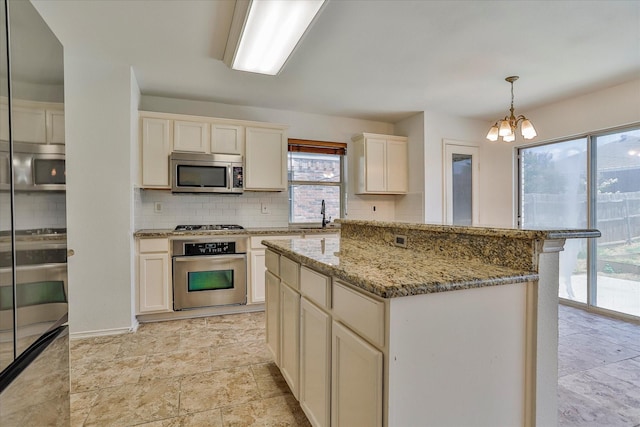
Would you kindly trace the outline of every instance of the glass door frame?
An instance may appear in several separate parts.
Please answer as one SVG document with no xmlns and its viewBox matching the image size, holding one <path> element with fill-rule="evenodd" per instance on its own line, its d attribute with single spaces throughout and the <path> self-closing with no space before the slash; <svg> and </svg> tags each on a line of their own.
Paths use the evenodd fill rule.
<svg viewBox="0 0 640 427">
<path fill-rule="evenodd" d="M 443 218 L 446 224 L 453 224 L 453 197 L 452 156 L 456 154 L 468 155 L 472 157 L 472 225 L 478 225 L 480 221 L 480 207 L 479 203 L 480 197 L 480 174 L 479 170 L 480 166 L 480 152 L 478 144 L 454 140 L 443 139 L 442 147 L 443 159 Z"/>
<path fill-rule="evenodd" d="M 586 162 L 587 178 L 587 227 L 597 229 L 597 185 L 598 181 L 597 166 L 597 141 L 598 137 L 640 129 L 640 122 L 628 125 L 620 126 L 594 132 L 579 134 L 547 141 L 516 146 L 514 151 L 516 170 L 516 203 L 515 218 L 518 229 L 522 227 L 522 200 L 523 194 L 522 171 L 522 150 L 530 148 L 554 144 L 583 138 L 587 140 Z M 565 298 L 559 298 L 562 304 L 574 306 L 612 317 L 627 320 L 638 321 L 640 317 L 597 306 L 597 239 L 588 239 L 587 246 L 587 299 L 586 303 Z"/>
</svg>

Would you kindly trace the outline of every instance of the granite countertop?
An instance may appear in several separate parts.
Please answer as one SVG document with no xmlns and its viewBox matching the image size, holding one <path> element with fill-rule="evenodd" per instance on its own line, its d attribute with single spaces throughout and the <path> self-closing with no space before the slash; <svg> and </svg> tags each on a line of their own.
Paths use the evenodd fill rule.
<svg viewBox="0 0 640 427">
<path fill-rule="evenodd" d="M 219 230 L 197 231 L 176 231 L 172 229 L 146 229 L 138 230 L 134 233 L 134 237 L 139 238 L 148 238 L 194 236 L 222 236 L 231 235 L 254 236 L 284 235 L 319 234 L 336 233 L 340 231 L 340 227 L 333 225 L 326 228 L 317 228 L 311 227 L 307 228 L 293 227 L 282 227 L 246 228 L 239 230 Z"/>
<path fill-rule="evenodd" d="M 522 271 L 507 267 L 485 263 L 478 260 L 457 258 L 447 254 L 425 253 L 379 244 L 373 244 L 369 241 L 335 237 L 322 239 L 262 241 L 266 246 L 300 263 L 323 273 L 346 281 L 366 291 L 384 298 L 390 298 L 514 283 L 526 282 L 539 279 L 537 273 L 530 271 Z"/>
<path fill-rule="evenodd" d="M 336 223 L 358 226 L 360 231 L 366 227 L 367 229 L 377 228 L 393 228 L 397 230 L 412 230 L 423 231 L 432 233 L 455 234 L 462 234 L 472 236 L 499 237 L 504 237 L 512 239 L 522 239 L 531 240 L 589 238 L 600 237 L 601 233 L 595 229 L 552 229 L 546 228 L 542 229 L 525 229 L 487 226 L 461 226 L 446 224 L 431 224 L 375 221 L 363 220 L 349 220 L 335 219 Z"/>
</svg>

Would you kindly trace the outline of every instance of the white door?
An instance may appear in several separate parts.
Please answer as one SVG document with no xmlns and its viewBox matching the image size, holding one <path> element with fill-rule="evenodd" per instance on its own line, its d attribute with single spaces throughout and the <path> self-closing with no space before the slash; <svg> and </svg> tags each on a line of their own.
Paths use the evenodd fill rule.
<svg viewBox="0 0 640 427">
<path fill-rule="evenodd" d="M 444 163 L 443 167 L 444 175 L 444 216 L 446 223 L 457 225 L 476 225 L 479 221 L 479 150 L 477 146 L 458 142 L 452 142 L 444 140 Z"/>
</svg>

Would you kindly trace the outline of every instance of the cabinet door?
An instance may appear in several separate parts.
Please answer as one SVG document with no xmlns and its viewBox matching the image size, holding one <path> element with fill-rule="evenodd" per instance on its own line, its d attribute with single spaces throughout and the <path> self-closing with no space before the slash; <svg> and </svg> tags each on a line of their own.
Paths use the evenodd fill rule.
<svg viewBox="0 0 640 427">
<path fill-rule="evenodd" d="M 142 150 L 141 154 L 142 160 L 142 187 L 170 188 L 169 165 L 169 158 L 171 150 L 172 132 L 172 121 L 167 119 L 147 118 L 143 117 L 141 121 L 142 137 Z"/>
<path fill-rule="evenodd" d="M 65 144 L 65 121 L 64 111 L 58 110 L 47 110 L 46 113 L 47 142 L 50 144 Z"/>
<path fill-rule="evenodd" d="M 149 253 L 149 254 L 139 254 L 139 297 L 138 312 L 142 314 L 154 312 L 163 312 L 172 311 L 172 306 L 171 289 L 169 279 L 169 253 Z"/>
<path fill-rule="evenodd" d="M 46 143 L 46 115 L 44 109 L 30 108 L 13 106 L 11 114 L 13 138 L 14 142 Z M 7 136 L 8 139 L 8 131 Z"/>
<path fill-rule="evenodd" d="M 176 120 L 174 123 L 174 141 L 173 148 L 175 151 L 196 152 L 204 153 L 208 151 L 209 145 L 209 123 L 194 122 L 188 121 L 180 121 Z"/>
<path fill-rule="evenodd" d="M 408 190 L 408 172 L 407 143 L 403 141 L 388 140 L 386 150 L 386 165 L 387 187 L 387 192 L 400 193 L 406 193 Z"/>
<path fill-rule="evenodd" d="M 332 325 L 332 390 L 331 425 L 335 427 L 362 426 L 378 427 L 382 426 L 382 409 L 383 357 L 382 353 L 344 326 L 334 321 Z"/>
<path fill-rule="evenodd" d="M 287 144 L 285 131 L 280 129 L 252 128 L 246 128 L 245 153 L 245 190 L 285 191 L 287 187 Z"/>
<path fill-rule="evenodd" d="M 249 304 L 261 303 L 265 302 L 265 250 L 256 249 L 252 249 L 250 253 L 250 268 L 251 274 L 250 281 Z"/>
<path fill-rule="evenodd" d="M 267 346 L 273 357 L 276 365 L 280 366 L 280 283 L 279 278 L 266 270 L 265 275 L 266 319 L 266 340 Z"/>
<path fill-rule="evenodd" d="M 313 426 L 330 426 L 331 353 L 331 317 L 305 298 L 301 298 L 300 333 L 300 405 Z"/>
<path fill-rule="evenodd" d="M 235 154 L 244 155 L 244 127 L 240 126 L 224 124 L 212 124 L 211 147 L 211 153 L 218 153 Z"/>
<path fill-rule="evenodd" d="M 365 169 L 366 191 L 369 192 L 386 192 L 386 186 L 385 179 L 386 171 L 386 158 L 385 154 L 386 148 L 386 139 L 367 138 L 365 142 Z"/>
<path fill-rule="evenodd" d="M 299 326 L 300 304 L 300 295 L 294 290 L 282 282 L 280 288 L 281 320 L 280 370 L 290 388 L 293 395 L 298 399 L 299 361 Z"/>
</svg>

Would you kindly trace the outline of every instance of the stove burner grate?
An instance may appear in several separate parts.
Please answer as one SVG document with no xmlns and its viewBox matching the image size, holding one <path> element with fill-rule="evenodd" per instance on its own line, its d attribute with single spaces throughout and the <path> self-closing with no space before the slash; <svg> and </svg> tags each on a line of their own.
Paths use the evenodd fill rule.
<svg viewBox="0 0 640 427">
<path fill-rule="evenodd" d="M 215 225 L 178 225 L 175 229 L 175 231 L 211 231 L 232 230 L 241 230 L 245 228 L 241 226 L 233 224 L 219 224 Z"/>
</svg>

